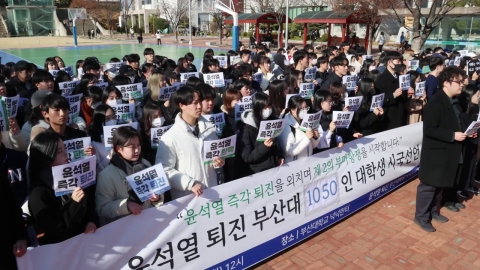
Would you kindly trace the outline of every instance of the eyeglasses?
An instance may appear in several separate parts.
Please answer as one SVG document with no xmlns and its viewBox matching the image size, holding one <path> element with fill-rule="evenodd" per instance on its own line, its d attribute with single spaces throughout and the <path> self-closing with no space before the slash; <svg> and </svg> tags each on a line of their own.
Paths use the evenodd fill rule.
<svg viewBox="0 0 480 270">
<path fill-rule="evenodd" d="M 105 121 L 108 121 L 117 119 L 117 116 L 114 114 L 109 116 L 106 115 L 105 117 Z"/>
<path fill-rule="evenodd" d="M 134 149 L 139 149 L 141 148 L 141 144 L 137 144 L 139 145 L 132 145 L 122 146 L 122 148 L 129 148 L 133 150 Z"/>
<path fill-rule="evenodd" d="M 321 103 L 326 103 L 332 105 L 333 105 L 333 101 L 331 100 L 326 100 Z"/>
<path fill-rule="evenodd" d="M 457 81 L 453 80 L 449 82 L 454 82 L 459 84 L 460 85 L 465 85 L 464 81 L 463 80 Z"/>
</svg>

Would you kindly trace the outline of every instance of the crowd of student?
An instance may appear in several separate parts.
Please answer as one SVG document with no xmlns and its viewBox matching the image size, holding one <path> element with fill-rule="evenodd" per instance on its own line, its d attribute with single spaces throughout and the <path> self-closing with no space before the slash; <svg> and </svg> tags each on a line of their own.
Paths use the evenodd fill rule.
<svg viewBox="0 0 480 270">
<path fill-rule="evenodd" d="M 145 48 L 143 65 L 138 53 L 110 59 L 110 63 L 126 62 L 119 68 L 106 68 L 94 57 L 76 61 L 76 76 L 70 76 L 64 69 L 66 65 L 59 56 L 47 58 L 43 70 L 25 60 L 1 66 L 4 77 L 0 79 L 0 96 L 12 97 L 17 95 L 28 100 L 19 110 L 16 117 L 8 119 L 8 131 L 1 132 L 0 160 L 2 160 L 0 198 L 7 207 L 7 228 L 2 229 L 1 254 L 9 254 L 7 265 L 15 268 L 15 256 L 20 257 L 26 252 L 27 238 L 21 207 L 26 200 L 30 219 L 42 245 L 57 243 L 82 233 L 93 233 L 99 227 L 130 214 L 137 215 L 143 210 L 192 193 L 200 196 L 205 189 L 297 160 L 331 148 L 341 148 L 346 143 L 358 138 L 421 121 L 422 112 L 428 101 L 437 91 L 439 74 L 459 53 L 436 48 L 414 56 L 407 51 L 404 55 L 396 51 L 384 52 L 374 59 L 365 59 L 366 51 L 364 47 L 351 48 L 344 42 L 339 48 L 332 46 L 317 52 L 310 45 L 300 50 L 293 46 L 278 49 L 274 56 L 260 43 L 254 53 L 242 47 L 240 51 L 228 51 L 227 66 L 220 66 L 211 49 L 205 50 L 198 77 L 191 77 L 166 101 L 159 100 L 160 89 L 178 83 L 181 73 L 196 72 L 193 54 L 188 53 L 176 61 L 156 54 L 152 48 Z M 71 194 L 56 197 L 53 188 L 52 167 L 69 163 L 63 141 L 90 136 L 93 145 L 85 149 L 85 155 L 97 157 L 97 184 L 84 189 L 78 188 Z M 172 190 L 142 203 L 125 180 L 127 176 L 159 163 L 163 165 Z M 478 117 L 479 84 L 476 80 L 477 72 L 465 78 L 464 86 L 459 102 L 465 125 Z M 117 118 L 111 104 L 135 103 L 135 120 L 140 128 L 122 127 L 115 130 L 111 150 L 105 149 L 103 126 L 117 125 Z M 237 135 L 236 156 L 226 159 L 216 158 L 212 164 L 203 164 L 202 142 Z M 67 124 L 70 104 L 59 89 L 59 83 L 80 80 L 79 84 L 71 94 L 83 94 L 80 115 L 74 123 Z M 348 111 L 344 101 L 346 96 L 362 96 L 363 100 L 349 128 L 337 128 L 332 115 L 333 111 Z M 257 141 L 260 121 L 285 118 L 287 126 L 278 138 Z M 298 95 L 286 100 L 287 94 L 298 94 L 300 83 L 304 82 L 305 69 L 317 66 L 314 95 L 309 99 Z M 116 87 L 141 82 L 146 90 L 142 101 L 126 100 Z M 322 111 L 320 127 L 314 130 L 302 131 L 300 125 L 305 114 Z M 216 88 L 203 82 L 205 74 L 222 72 L 225 79 L 233 81 L 229 87 Z M 468 196 L 468 192 L 479 193 L 474 184 L 474 177 L 470 174 L 461 179 L 462 183 L 452 195 Z M 151 147 L 150 137 L 152 128 L 173 125 L 162 137 L 157 150 Z M 215 126 L 201 115 L 224 113 L 226 124 L 220 136 Z M 236 122 L 235 105 L 247 96 L 252 96 L 252 109 L 241 114 L 241 120 Z M 357 74 L 358 82 L 354 91 L 347 92 L 342 80 L 343 76 Z M 373 95 L 385 93 L 384 107 L 370 111 Z M 403 91 L 399 86 L 398 76 L 410 73 L 410 89 Z M 427 80 L 424 96 L 415 96 L 416 83 Z M 410 60 L 420 59 L 418 68 L 411 70 Z M 464 68 L 473 55 L 462 59 L 458 65 Z M 252 80 L 252 74 L 263 73 L 262 81 Z M 452 208 L 460 207 L 454 196 L 449 196 L 454 203 L 447 205 Z M 464 158 L 475 160 L 476 150 Z M 102 90 L 97 84 L 102 81 L 109 84 Z M 230 55 L 240 57 L 230 61 Z M 474 138 L 468 143 L 477 144 Z"/>
</svg>

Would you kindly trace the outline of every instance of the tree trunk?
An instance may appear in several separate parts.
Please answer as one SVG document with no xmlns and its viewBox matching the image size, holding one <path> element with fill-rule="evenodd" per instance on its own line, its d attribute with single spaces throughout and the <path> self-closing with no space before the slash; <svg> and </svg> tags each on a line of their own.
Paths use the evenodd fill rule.
<svg viewBox="0 0 480 270">
<path fill-rule="evenodd" d="M 375 27 L 370 27 L 369 35 L 368 39 L 369 38 L 367 53 L 369 55 L 373 54 L 372 53 L 373 40 L 374 36 L 373 29 Z"/>
<path fill-rule="evenodd" d="M 175 30 L 175 34 L 176 42 L 178 42 L 178 26 L 177 26 L 172 29 L 175 29 L 174 32 Z"/>
<path fill-rule="evenodd" d="M 419 13 L 415 13 L 414 16 L 412 33 L 413 37 L 411 47 L 412 45 L 412 49 L 415 53 L 419 53 L 425 41 L 421 42 L 421 36 L 423 35 L 421 29 L 420 19 L 420 15 Z"/>
<path fill-rule="evenodd" d="M 427 30 L 424 30 L 419 37 L 413 40 L 412 48 L 414 51 L 415 52 L 420 52 L 425 43 L 427 39 L 430 34 L 431 31 Z"/>
</svg>

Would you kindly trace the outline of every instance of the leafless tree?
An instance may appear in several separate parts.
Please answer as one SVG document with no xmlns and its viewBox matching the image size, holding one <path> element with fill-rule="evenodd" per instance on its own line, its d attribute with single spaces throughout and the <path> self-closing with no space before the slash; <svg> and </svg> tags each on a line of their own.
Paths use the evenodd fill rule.
<svg viewBox="0 0 480 270">
<path fill-rule="evenodd" d="M 176 40 L 178 43 L 178 27 L 181 21 L 182 17 L 188 14 L 189 4 L 191 4 L 191 0 L 178 0 L 174 1 L 170 0 L 160 0 L 159 2 L 160 8 L 168 21 L 170 22 L 170 25 L 174 31 Z"/>
<path fill-rule="evenodd" d="M 125 30 L 128 39 L 129 36 L 128 25 L 128 18 L 130 15 L 132 10 L 132 6 L 135 2 L 135 0 L 118 0 L 120 1 L 121 9 L 121 13 Z M 132 22 L 132 27 L 133 25 L 133 20 Z"/>
</svg>

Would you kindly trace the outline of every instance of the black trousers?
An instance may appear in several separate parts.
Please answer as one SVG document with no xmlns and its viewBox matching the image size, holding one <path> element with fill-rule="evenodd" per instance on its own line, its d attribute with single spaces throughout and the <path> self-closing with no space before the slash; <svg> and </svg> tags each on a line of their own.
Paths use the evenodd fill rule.
<svg viewBox="0 0 480 270">
<path fill-rule="evenodd" d="M 382 52 L 383 45 L 378 45 L 379 51 L 380 52 Z"/>
</svg>

